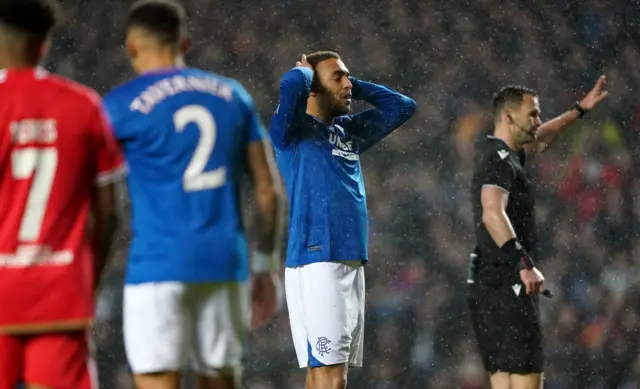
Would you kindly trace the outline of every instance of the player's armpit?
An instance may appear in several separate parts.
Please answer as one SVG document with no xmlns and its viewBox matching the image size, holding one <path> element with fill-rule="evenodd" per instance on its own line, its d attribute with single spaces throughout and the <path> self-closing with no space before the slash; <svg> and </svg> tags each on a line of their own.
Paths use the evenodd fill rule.
<svg viewBox="0 0 640 389">
<path fill-rule="evenodd" d="M 260 236 L 258 246 L 258 250 L 263 253 L 278 256 L 284 221 L 282 215 L 284 208 L 284 196 L 280 176 L 276 166 L 270 142 L 266 139 L 262 141 L 250 142 L 247 148 L 247 160 L 248 172 L 254 188 L 260 217 Z"/>
<path fill-rule="evenodd" d="M 494 185 L 484 185 L 481 190 L 482 218 L 484 224 L 497 246 L 502 247 L 508 241 L 516 237 L 516 234 L 506 213 L 506 209 L 509 197 L 509 192 L 502 188 Z"/>
<path fill-rule="evenodd" d="M 95 275 L 94 280 L 96 288 L 99 284 L 101 275 L 106 263 L 115 239 L 115 234 L 118 223 L 118 219 L 116 195 L 116 189 L 118 182 L 96 187 L 94 197 L 92 204 L 92 214 L 94 222 L 93 236 L 94 240 L 95 270 Z"/>
</svg>

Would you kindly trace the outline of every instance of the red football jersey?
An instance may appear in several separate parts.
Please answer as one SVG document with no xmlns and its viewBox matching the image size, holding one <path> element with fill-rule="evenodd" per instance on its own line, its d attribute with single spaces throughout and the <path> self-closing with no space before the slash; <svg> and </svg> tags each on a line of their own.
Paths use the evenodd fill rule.
<svg viewBox="0 0 640 389">
<path fill-rule="evenodd" d="M 87 227 L 92 200 L 97 186 L 108 184 L 123 174 L 122 160 L 103 111 L 100 98 L 94 91 L 61 77 L 53 75 L 39 68 L 0 70 L 0 332 L 27 329 L 41 330 L 79 326 L 89 323 L 94 314 L 94 259 L 91 235 Z"/>
</svg>

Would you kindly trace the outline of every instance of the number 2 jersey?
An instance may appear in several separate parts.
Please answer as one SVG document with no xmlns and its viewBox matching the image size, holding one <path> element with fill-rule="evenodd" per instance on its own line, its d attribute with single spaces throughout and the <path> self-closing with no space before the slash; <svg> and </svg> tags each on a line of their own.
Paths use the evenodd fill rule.
<svg viewBox="0 0 640 389">
<path fill-rule="evenodd" d="M 93 235 L 88 226 L 91 203 L 97 186 L 110 183 L 123 173 L 117 146 L 103 115 L 99 96 L 89 89 L 38 68 L 26 68 L 0 71 L 0 186 L 0 332 L 78 328 L 89 323 L 94 313 L 94 270 Z"/>
<path fill-rule="evenodd" d="M 128 168 L 127 182 L 131 205 L 133 234 L 126 274 L 126 284 L 167 281 L 190 282 L 216 282 L 245 281 L 249 275 L 248 247 L 242 224 L 239 197 L 239 185 L 245 170 L 248 143 L 264 140 L 267 134 L 248 94 L 236 81 L 193 68 L 174 68 L 144 74 L 113 90 L 105 99 L 117 138 L 121 143 Z"/>
</svg>

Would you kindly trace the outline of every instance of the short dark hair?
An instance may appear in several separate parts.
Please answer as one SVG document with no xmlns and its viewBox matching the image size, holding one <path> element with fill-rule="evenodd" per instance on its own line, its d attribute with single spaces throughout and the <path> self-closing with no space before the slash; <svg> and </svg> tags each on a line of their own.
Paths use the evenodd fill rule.
<svg viewBox="0 0 640 389">
<path fill-rule="evenodd" d="M 509 85 L 502 88 L 495 96 L 493 100 L 493 110 L 494 118 L 496 121 L 500 114 L 505 107 L 519 107 L 522 103 L 526 94 L 537 98 L 537 93 L 533 89 L 519 85 Z"/>
<path fill-rule="evenodd" d="M 309 54 L 306 58 L 308 63 L 315 69 L 319 63 L 331 58 L 336 59 L 341 59 L 340 55 L 334 51 L 319 51 Z M 315 71 L 311 87 L 311 91 L 316 92 L 320 92 L 320 81 Z"/>
<path fill-rule="evenodd" d="M 187 14 L 186 10 L 181 4 L 174 0 L 139 0 L 131 6 L 125 25 L 126 30 L 133 28 L 139 28 L 143 29 L 163 44 L 178 44 L 180 40 L 186 33 Z"/>
<path fill-rule="evenodd" d="M 28 35 L 38 43 L 42 43 L 47 37 L 53 28 L 58 24 L 60 16 L 60 5 L 57 0 L 0 0 L 0 24 L 3 24 Z"/>
</svg>

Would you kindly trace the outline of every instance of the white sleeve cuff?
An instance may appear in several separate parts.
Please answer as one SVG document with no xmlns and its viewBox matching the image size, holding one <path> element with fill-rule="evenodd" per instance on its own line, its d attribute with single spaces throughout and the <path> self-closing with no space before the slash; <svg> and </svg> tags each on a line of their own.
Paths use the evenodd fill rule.
<svg viewBox="0 0 640 389">
<path fill-rule="evenodd" d="M 492 187 L 500 189 L 508 194 L 509 193 L 511 193 L 508 190 L 500 186 L 492 184 L 486 184 L 482 185 L 482 188 L 487 187 Z"/>
<path fill-rule="evenodd" d="M 126 166 L 123 164 L 112 170 L 99 173 L 95 180 L 96 186 L 101 187 L 113 184 L 122 180 L 126 176 L 127 170 Z"/>
</svg>

